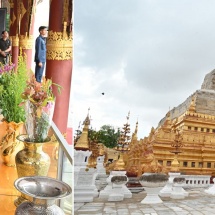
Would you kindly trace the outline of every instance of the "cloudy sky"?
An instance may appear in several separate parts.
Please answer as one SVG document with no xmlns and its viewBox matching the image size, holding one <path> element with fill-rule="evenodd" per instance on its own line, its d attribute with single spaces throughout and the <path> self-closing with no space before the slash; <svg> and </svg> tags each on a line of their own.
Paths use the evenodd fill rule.
<svg viewBox="0 0 215 215">
<path fill-rule="evenodd" d="M 139 122 L 138 138 L 148 136 L 151 127 L 157 127 L 158 122 L 163 118 L 170 108 L 176 107 L 195 91 L 200 88 L 205 75 L 215 68 L 215 0 L 209 0 L 112 0 L 74 0 L 74 65 L 72 81 L 72 110 L 73 128 L 77 129 L 79 122 L 84 120 L 90 106 L 91 126 L 97 130 L 104 124 L 122 127 L 126 120 L 126 116 L 130 110 L 131 131 L 133 132 L 137 118 Z"/>
</svg>

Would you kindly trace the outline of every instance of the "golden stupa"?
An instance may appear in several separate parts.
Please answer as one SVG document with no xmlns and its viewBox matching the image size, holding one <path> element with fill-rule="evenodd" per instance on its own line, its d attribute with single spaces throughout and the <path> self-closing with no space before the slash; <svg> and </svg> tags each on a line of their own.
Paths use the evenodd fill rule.
<svg viewBox="0 0 215 215">
<path fill-rule="evenodd" d="M 181 134 L 181 142 L 183 146 L 180 153 L 177 157 L 179 164 L 179 172 L 187 174 L 200 174 L 215 175 L 215 70 L 206 75 L 200 90 L 198 90 L 189 97 L 181 104 L 177 107 L 170 110 L 164 118 L 160 122 L 158 126 L 155 130 L 154 135 L 152 140 L 154 155 L 157 160 L 170 171 L 173 158 L 174 160 L 174 155 L 172 152 L 172 144 L 175 138 L 174 131 L 177 129 Z"/>
<path fill-rule="evenodd" d="M 85 151 L 89 150 L 90 146 L 89 148 L 89 140 L 88 135 L 90 122 L 89 111 L 88 109 L 88 113 L 87 116 L 84 121 L 83 123 L 83 127 L 84 126 L 81 134 L 79 135 L 81 136 L 76 137 L 75 144 L 74 148 L 77 150 L 80 150 Z"/>
</svg>

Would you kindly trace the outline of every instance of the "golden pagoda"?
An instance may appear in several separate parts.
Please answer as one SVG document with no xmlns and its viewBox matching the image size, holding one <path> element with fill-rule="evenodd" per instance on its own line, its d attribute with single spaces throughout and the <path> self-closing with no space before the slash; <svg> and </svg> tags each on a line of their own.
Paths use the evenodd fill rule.
<svg viewBox="0 0 215 215">
<path fill-rule="evenodd" d="M 170 171 L 171 169 L 171 163 L 174 158 L 172 151 L 172 144 L 175 138 L 174 129 L 181 131 L 181 142 L 183 147 L 180 154 L 177 158 L 179 162 L 179 169 L 181 173 L 192 174 L 215 175 L 215 70 L 214 70 L 206 75 L 200 90 L 198 90 L 189 97 L 181 104 L 177 107 L 170 110 L 164 118 L 160 122 L 155 131 L 152 141 L 155 158 Z"/>
<path fill-rule="evenodd" d="M 76 142 L 74 147 L 76 150 L 80 150 L 85 151 L 89 150 L 89 145 L 88 134 L 90 122 L 89 112 L 89 108 L 88 110 L 88 113 L 86 118 L 85 119 L 83 123 L 84 126 L 81 135 L 80 133 L 80 137 L 76 140 L 78 141 Z"/>
<path fill-rule="evenodd" d="M 137 138 L 138 128 L 138 122 L 137 120 L 135 130 L 133 134 L 132 133 L 131 144 L 130 143 L 131 146 L 138 142 L 138 136 Z"/>
<path fill-rule="evenodd" d="M 125 169 L 124 155 L 124 153 L 128 152 L 131 149 L 129 148 L 130 142 L 130 135 L 129 137 L 130 131 L 130 124 L 128 122 L 130 116 L 130 112 L 129 111 L 127 118 L 126 116 L 127 120 L 126 124 L 124 124 L 124 126 L 121 131 L 120 134 L 119 140 L 117 146 L 115 148 L 116 151 L 120 152 L 119 157 L 119 159 L 115 162 L 114 166 L 114 170 L 117 171 L 124 171 Z"/>
</svg>

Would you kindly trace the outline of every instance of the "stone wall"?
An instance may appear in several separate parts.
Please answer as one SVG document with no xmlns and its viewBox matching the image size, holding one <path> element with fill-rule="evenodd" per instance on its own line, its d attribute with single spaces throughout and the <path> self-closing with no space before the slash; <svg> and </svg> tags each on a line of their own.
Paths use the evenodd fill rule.
<svg viewBox="0 0 215 215">
<path fill-rule="evenodd" d="M 212 71 L 205 76 L 203 83 L 201 87 L 201 89 L 208 89 L 215 90 L 215 70 Z"/>
</svg>

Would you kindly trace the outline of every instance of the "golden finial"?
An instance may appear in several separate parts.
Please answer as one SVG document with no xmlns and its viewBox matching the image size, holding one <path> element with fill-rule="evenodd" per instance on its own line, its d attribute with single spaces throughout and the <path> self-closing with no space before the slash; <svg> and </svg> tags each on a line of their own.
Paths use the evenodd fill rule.
<svg viewBox="0 0 215 215">
<path fill-rule="evenodd" d="M 67 22 L 64 22 L 63 27 L 63 39 L 67 39 L 68 38 L 66 28 L 67 30 Z"/>
</svg>

